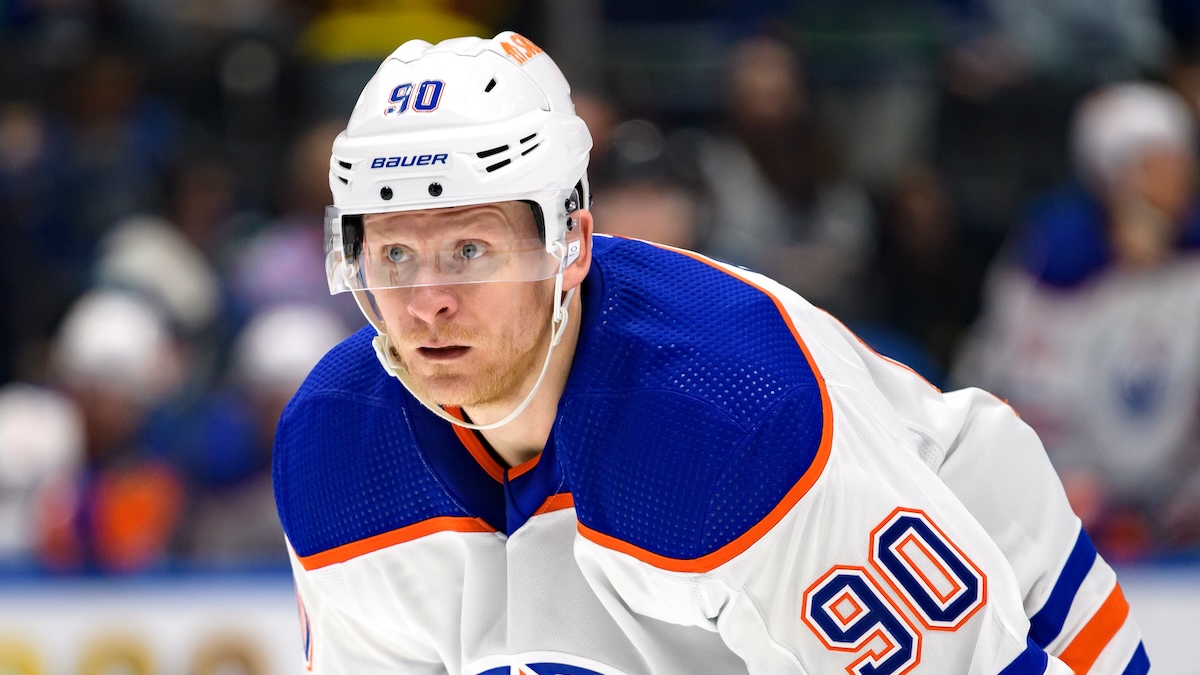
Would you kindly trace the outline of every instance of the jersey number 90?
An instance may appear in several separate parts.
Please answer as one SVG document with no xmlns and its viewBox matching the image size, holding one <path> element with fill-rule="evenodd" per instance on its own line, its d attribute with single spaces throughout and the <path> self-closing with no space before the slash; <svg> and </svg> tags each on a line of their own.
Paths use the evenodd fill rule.
<svg viewBox="0 0 1200 675">
<path fill-rule="evenodd" d="M 986 603 L 986 577 L 922 511 L 898 508 L 871 532 L 870 564 L 926 630 L 955 631 Z M 905 612 L 865 568 L 839 565 L 830 570 L 804 592 L 802 619 L 828 649 L 859 655 L 845 670 L 854 675 L 904 675 L 920 662 L 921 634 Z"/>
</svg>

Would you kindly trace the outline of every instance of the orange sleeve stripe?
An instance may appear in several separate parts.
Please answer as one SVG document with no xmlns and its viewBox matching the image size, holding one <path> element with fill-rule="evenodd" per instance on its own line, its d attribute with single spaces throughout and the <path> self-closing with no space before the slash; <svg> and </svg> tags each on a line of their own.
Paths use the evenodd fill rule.
<svg viewBox="0 0 1200 675">
<path fill-rule="evenodd" d="M 782 520 L 808 491 L 822 474 L 831 452 L 833 423 L 831 402 L 825 382 L 810 352 L 780 300 L 772 293 L 748 280 L 738 277 L 711 260 L 692 252 L 647 242 L 653 245 L 685 255 L 732 276 L 760 291 L 772 300 L 804 355 L 818 385 L 821 397 L 823 426 L 820 443 L 812 464 L 775 507 L 761 520 L 740 536 L 711 553 L 692 559 L 679 559 L 660 555 L 579 524 L 578 529 L 581 535 L 597 544 L 626 554 L 654 566 L 671 571 L 700 573 L 710 571 L 743 553 Z"/>
<path fill-rule="evenodd" d="M 533 515 L 535 516 L 555 511 L 574 507 L 573 495 L 570 493 L 560 493 L 548 497 Z"/>
<path fill-rule="evenodd" d="M 307 556 L 297 556 L 304 569 L 310 571 L 342 562 L 395 545 L 414 540 L 432 534 L 445 531 L 462 532 L 495 532 L 494 528 L 479 518 L 467 517 L 442 516 L 433 518 L 411 525 L 360 540 Z"/>
<path fill-rule="evenodd" d="M 1125 622 L 1129 612 L 1129 606 L 1119 585 L 1116 585 L 1099 609 L 1077 635 L 1063 650 L 1059 658 L 1075 672 L 1081 675 L 1088 672 L 1102 651 Z"/>
</svg>

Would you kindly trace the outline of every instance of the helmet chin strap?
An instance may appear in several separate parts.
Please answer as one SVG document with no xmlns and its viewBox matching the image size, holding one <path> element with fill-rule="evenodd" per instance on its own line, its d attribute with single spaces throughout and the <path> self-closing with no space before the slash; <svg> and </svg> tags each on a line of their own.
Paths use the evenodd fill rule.
<svg viewBox="0 0 1200 675">
<path fill-rule="evenodd" d="M 418 389 L 412 376 L 398 359 L 398 353 L 391 344 L 382 321 L 371 306 L 365 291 L 355 290 L 353 294 L 363 314 L 377 331 L 377 335 L 373 340 L 373 346 L 380 363 L 387 372 L 396 377 L 419 402 L 439 417 L 458 426 L 474 430 L 488 430 L 497 428 L 510 422 L 522 413 L 533 400 L 548 371 L 555 347 L 560 343 L 568 322 L 568 306 L 574 294 L 575 289 L 568 290 L 564 297 L 562 292 L 563 270 L 559 270 L 555 280 L 554 303 L 551 339 L 541 371 L 530 392 L 518 406 L 499 420 L 486 424 L 477 424 L 460 420 L 418 394 Z"/>
</svg>

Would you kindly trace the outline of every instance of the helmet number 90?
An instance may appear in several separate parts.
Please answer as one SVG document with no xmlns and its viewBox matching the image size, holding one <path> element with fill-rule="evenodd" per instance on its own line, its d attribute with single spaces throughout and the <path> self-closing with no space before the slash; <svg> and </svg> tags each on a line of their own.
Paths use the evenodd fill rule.
<svg viewBox="0 0 1200 675">
<path fill-rule="evenodd" d="M 430 112 L 438 108 L 444 87 L 444 82 L 439 80 L 427 80 L 418 84 L 415 91 L 412 83 L 406 83 L 398 85 L 393 89 L 389 98 L 389 104 L 384 111 L 384 116 L 398 115 L 407 111 L 411 102 L 413 110 L 417 112 Z"/>
</svg>

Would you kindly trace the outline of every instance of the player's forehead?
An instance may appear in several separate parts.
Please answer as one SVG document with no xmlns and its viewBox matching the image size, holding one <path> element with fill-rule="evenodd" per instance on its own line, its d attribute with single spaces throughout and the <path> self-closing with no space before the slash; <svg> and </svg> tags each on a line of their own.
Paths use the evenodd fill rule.
<svg viewBox="0 0 1200 675">
<path fill-rule="evenodd" d="M 539 237 L 529 205 L 516 201 L 410 211 L 369 214 L 364 217 L 364 228 L 367 236 L 410 236 L 423 238 L 452 239 L 467 236 L 481 236 L 526 239 Z"/>
</svg>

